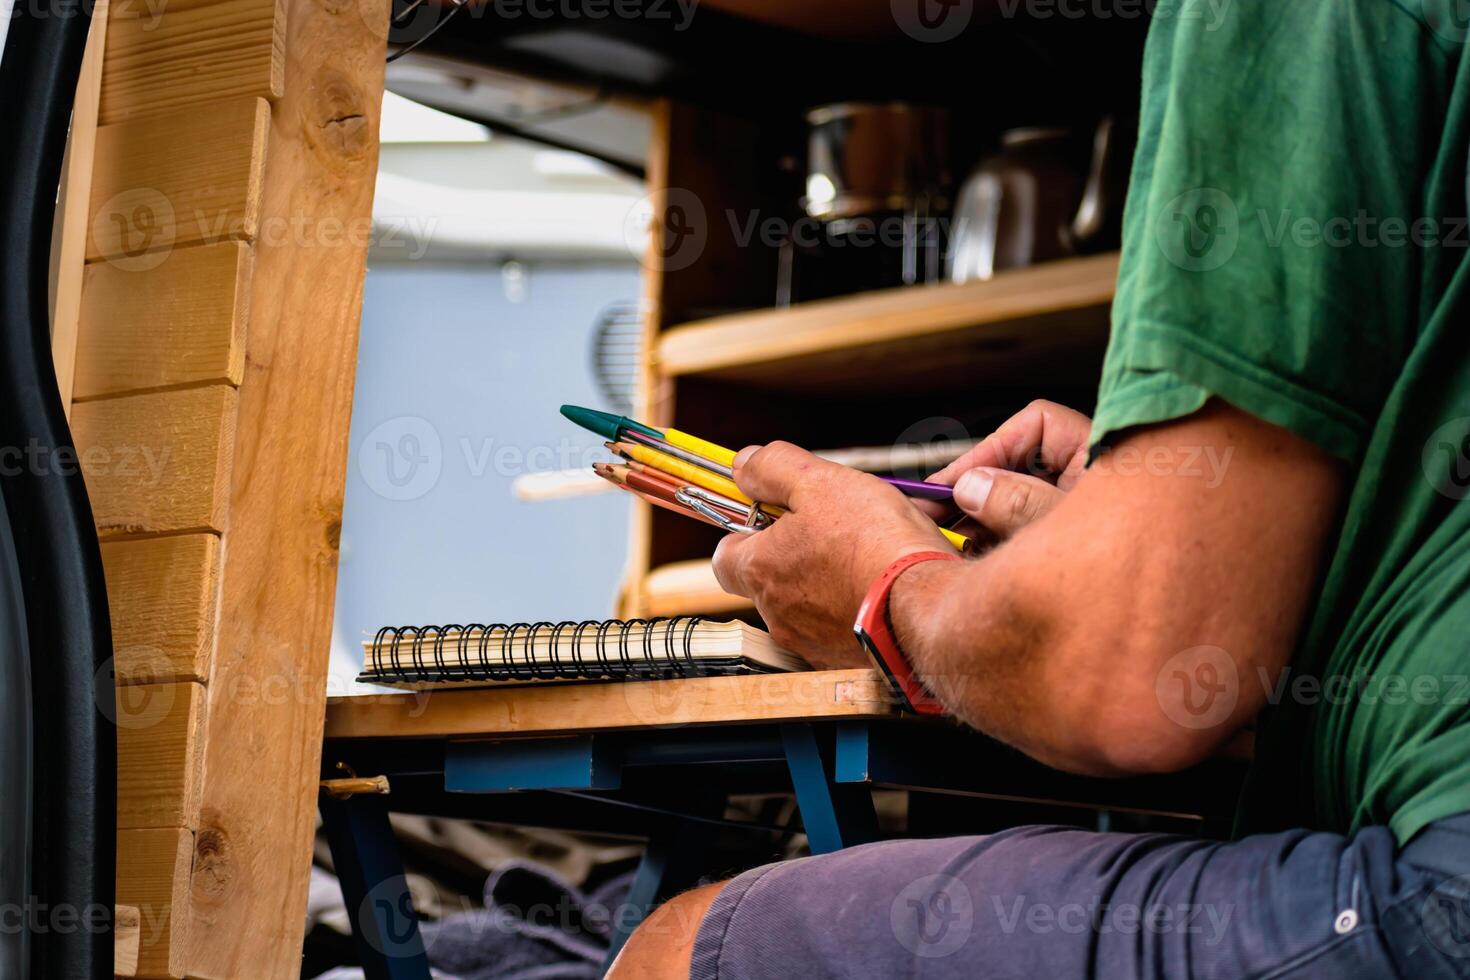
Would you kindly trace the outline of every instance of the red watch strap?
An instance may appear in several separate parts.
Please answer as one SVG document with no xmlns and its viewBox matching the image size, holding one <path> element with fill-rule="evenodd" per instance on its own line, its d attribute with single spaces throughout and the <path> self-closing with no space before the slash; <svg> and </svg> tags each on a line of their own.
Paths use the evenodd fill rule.
<svg viewBox="0 0 1470 980">
<path fill-rule="evenodd" d="M 954 552 L 924 551 L 907 554 L 890 564 L 870 586 L 860 607 L 854 626 L 855 634 L 878 668 L 886 677 L 895 693 L 908 708 L 916 713 L 932 715 L 944 714 L 943 707 L 914 674 L 910 663 L 899 647 L 888 617 L 889 596 L 894 583 L 901 574 L 916 564 L 932 560 L 957 561 L 962 559 Z"/>
</svg>

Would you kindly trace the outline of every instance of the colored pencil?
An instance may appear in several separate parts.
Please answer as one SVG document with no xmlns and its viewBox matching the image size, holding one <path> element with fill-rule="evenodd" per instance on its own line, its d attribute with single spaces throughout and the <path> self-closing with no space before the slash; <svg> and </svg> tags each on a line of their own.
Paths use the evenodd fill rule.
<svg viewBox="0 0 1470 980">
<path fill-rule="evenodd" d="M 647 492 L 636 487 L 627 480 L 631 476 L 640 476 L 636 474 L 630 474 L 626 469 L 602 463 L 594 463 L 594 472 L 619 488 L 632 494 L 655 506 L 683 516 L 693 518 L 713 527 L 720 528 L 718 523 L 674 500 L 671 494 L 666 496 L 662 493 Z"/>
<path fill-rule="evenodd" d="M 569 420 L 612 441 L 617 441 L 625 438 L 656 449 L 692 465 L 711 470 L 727 478 L 733 478 L 733 463 L 737 452 L 672 428 L 660 430 L 628 418 L 577 406 L 563 405 L 560 412 Z M 888 476 L 877 476 L 909 497 L 942 501 L 952 499 L 952 486 Z"/>
</svg>

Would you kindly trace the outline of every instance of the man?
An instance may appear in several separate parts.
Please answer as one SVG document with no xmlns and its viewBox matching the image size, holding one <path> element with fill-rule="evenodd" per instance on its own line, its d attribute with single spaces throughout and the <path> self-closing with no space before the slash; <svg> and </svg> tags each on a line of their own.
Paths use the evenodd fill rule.
<svg viewBox="0 0 1470 980">
<path fill-rule="evenodd" d="M 982 838 L 887 842 L 754 870 L 670 901 L 631 939 L 614 976 L 780 977 L 1470 976 L 1470 504 L 1470 274 L 1465 237 L 1470 58 L 1450 0 L 1238 0 L 1214 23 L 1160 8 L 1145 51 L 1143 107 L 1110 344 L 1095 419 L 1050 404 L 1033 404 L 937 478 L 955 484 L 957 503 L 999 542 L 974 561 L 925 560 L 902 571 L 886 598 L 897 647 L 953 715 L 1053 766 L 1094 775 L 1176 771 L 1204 759 L 1258 716 L 1256 754 L 1234 842 L 1023 827 Z M 865 663 L 850 634 L 857 606 L 896 558 L 945 546 L 920 509 L 878 481 L 779 443 L 742 452 L 734 475 L 746 493 L 790 510 L 772 529 L 722 542 L 715 568 L 725 588 L 752 597 L 778 640 L 827 667 Z M 1069 929 L 1062 912 L 1079 903 L 1089 911 Z"/>
</svg>

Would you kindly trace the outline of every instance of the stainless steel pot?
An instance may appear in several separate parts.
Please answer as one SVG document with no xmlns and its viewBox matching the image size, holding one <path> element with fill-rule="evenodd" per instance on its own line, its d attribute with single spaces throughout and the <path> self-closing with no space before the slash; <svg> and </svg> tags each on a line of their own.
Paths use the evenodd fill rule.
<svg viewBox="0 0 1470 980">
<path fill-rule="evenodd" d="M 894 102 L 872 103 L 847 102 L 817 107 L 807 113 L 809 133 L 806 193 L 800 204 L 810 216 L 824 221 L 893 212 L 931 212 L 947 207 L 950 178 L 948 160 L 949 115 L 946 110 Z"/>
<path fill-rule="evenodd" d="M 1079 170 L 1071 152 L 1072 134 L 1065 129 L 1045 128 L 1016 129 L 1003 134 L 999 150 L 983 159 L 961 188 L 951 224 L 946 274 L 954 282 L 989 279 L 997 272 L 1105 247 L 1111 217 L 1122 197 L 1115 190 L 1126 164 L 1112 118 L 1105 118 L 1094 132 L 1091 162 L 1085 173 Z"/>
</svg>

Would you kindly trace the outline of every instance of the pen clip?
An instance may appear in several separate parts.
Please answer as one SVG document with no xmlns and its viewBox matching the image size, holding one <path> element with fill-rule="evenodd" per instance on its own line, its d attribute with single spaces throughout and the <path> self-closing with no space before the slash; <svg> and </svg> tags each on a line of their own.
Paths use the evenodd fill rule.
<svg viewBox="0 0 1470 980">
<path fill-rule="evenodd" d="M 690 495 L 710 505 L 745 515 L 744 525 L 758 530 L 769 526 L 773 518 L 761 510 L 758 502 L 749 505 L 705 488 L 692 486 L 682 488 Z"/>
<path fill-rule="evenodd" d="M 678 502 L 692 509 L 697 513 L 713 521 L 728 532 L 746 534 L 756 533 L 761 527 L 738 524 L 696 495 L 697 488 L 684 488 L 676 492 L 675 497 Z"/>
</svg>

